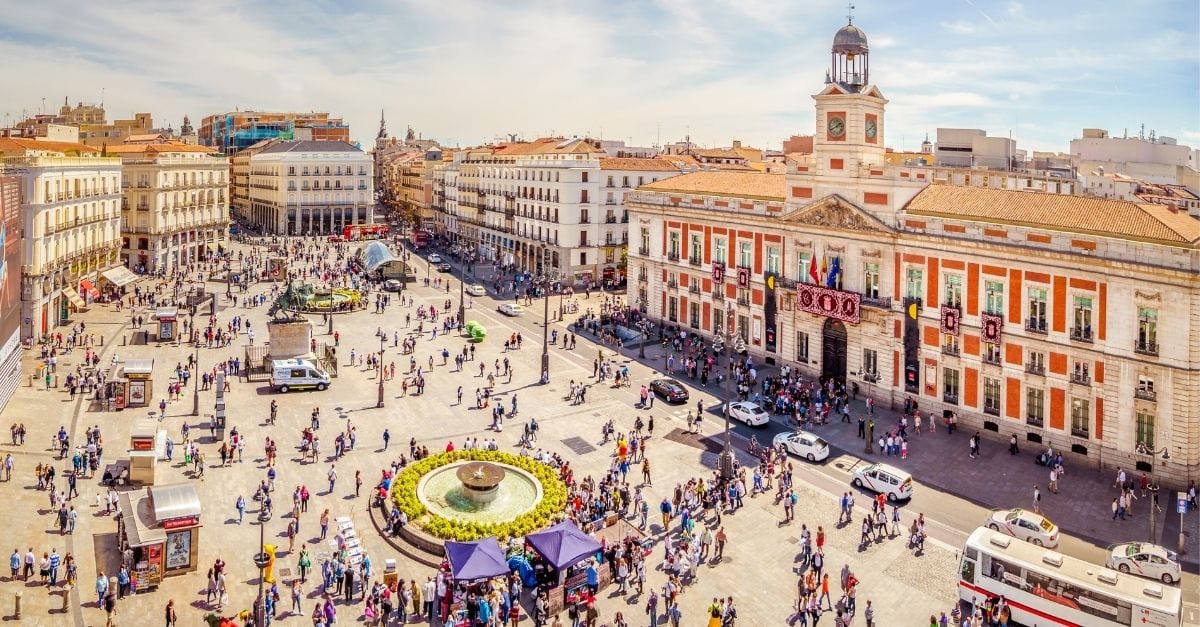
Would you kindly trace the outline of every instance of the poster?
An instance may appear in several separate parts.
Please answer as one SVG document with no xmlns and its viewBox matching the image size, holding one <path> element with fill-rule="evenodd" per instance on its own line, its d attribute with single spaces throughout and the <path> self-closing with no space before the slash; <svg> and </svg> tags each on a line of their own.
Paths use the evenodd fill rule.
<svg viewBox="0 0 1200 627">
<path fill-rule="evenodd" d="M 146 381 L 130 381 L 128 384 L 128 405 L 133 406 L 146 405 Z"/>
<path fill-rule="evenodd" d="M 170 570 L 186 568 L 190 565 L 191 530 L 185 530 L 177 532 L 168 533 L 166 545 L 166 568 Z"/>
</svg>

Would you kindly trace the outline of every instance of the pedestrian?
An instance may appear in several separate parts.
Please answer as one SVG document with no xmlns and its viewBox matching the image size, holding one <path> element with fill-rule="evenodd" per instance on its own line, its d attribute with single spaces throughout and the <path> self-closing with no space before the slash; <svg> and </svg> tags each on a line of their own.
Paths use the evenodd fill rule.
<svg viewBox="0 0 1200 627">
<path fill-rule="evenodd" d="M 165 627 L 176 627 L 177 617 L 173 599 L 168 601 L 165 610 Z"/>
<path fill-rule="evenodd" d="M 1052 468 L 1050 472 L 1050 478 L 1048 488 L 1052 493 L 1058 493 L 1058 472 L 1057 468 Z"/>
<path fill-rule="evenodd" d="M 1039 487 L 1035 484 L 1033 491 L 1032 503 L 1034 512 L 1040 514 L 1040 504 L 1041 496 Z"/>
<path fill-rule="evenodd" d="M 244 514 L 247 506 L 244 497 L 240 494 L 236 501 L 235 506 L 238 512 L 238 523 L 241 524 L 244 519 Z"/>
<path fill-rule="evenodd" d="M 1013 433 L 1010 437 L 1010 441 L 1009 448 L 1010 455 L 1018 455 L 1019 451 L 1017 436 Z"/>
</svg>

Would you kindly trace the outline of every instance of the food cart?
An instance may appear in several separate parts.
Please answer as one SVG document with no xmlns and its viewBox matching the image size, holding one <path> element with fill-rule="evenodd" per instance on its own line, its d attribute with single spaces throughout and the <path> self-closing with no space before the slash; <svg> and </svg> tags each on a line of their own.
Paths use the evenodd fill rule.
<svg viewBox="0 0 1200 627">
<path fill-rule="evenodd" d="M 141 407 L 149 405 L 153 396 L 153 377 L 154 359 L 138 359 L 125 359 L 122 370 L 122 374 L 126 384 L 124 385 L 126 391 L 124 407 Z"/>
<path fill-rule="evenodd" d="M 176 339 L 178 335 L 178 307 L 158 307 L 154 314 L 154 318 L 158 325 L 156 339 L 159 341 L 171 341 Z"/>
<path fill-rule="evenodd" d="M 197 570 L 198 545 L 201 509 L 199 498 L 192 484 L 174 484 L 162 486 L 155 486 L 119 493 L 118 539 L 123 565 L 129 569 L 132 589 L 136 591 L 157 587 L 163 578 Z"/>
</svg>

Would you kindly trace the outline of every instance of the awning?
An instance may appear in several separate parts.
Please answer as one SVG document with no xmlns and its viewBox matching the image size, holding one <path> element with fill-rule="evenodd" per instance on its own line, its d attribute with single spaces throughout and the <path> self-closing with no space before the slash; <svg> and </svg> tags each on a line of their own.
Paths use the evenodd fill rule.
<svg viewBox="0 0 1200 627">
<path fill-rule="evenodd" d="M 166 531 L 157 527 L 149 496 L 145 489 L 130 491 L 119 493 L 118 506 L 122 514 L 122 518 L 127 544 L 132 547 L 138 547 L 164 543 L 166 539 Z"/>
<path fill-rule="evenodd" d="M 463 581 L 476 581 L 507 575 L 509 571 L 504 554 L 501 550 L 495 537 L 489 537 L 478 541 L 465 543 L 445 541 L 445 553 L 450 564 L 453 579 Z"/>
<path fill-rule="evenodd" d="M 561 570 L 601 551 L 601 545 L 591 537 L 584 533 L 570 520 L 565 520 L 542 532 L 529 534 L 525 538 L 526 543 L 556 569 Z"/>
<path fill-rule="evenodd" d="M 102 272 L 101 276 L 117 287 L 123 287 L 138 280 L 142 277 L 124 266 L 116 266 Z"/>
<path fill-rule="evenodd" d="M 190 517 L 199 517 L 201 513 L 201 506 L 199 498 L 193 485 L 188 483 L 160 486 L 153 486 L 149 488 L 149 492 L 156 521 L 161 522 L 174 519 Z"/>
<path fill-rule="evenodd" d="M 99 296 L 99 291 L 89 279 L 84 279 L 80 281 L 80 292 L 83 294 L 88 294 L 94 299 Z"/>
<path fill-rule="evenodd" d="M 62 293 L 76 309 L 87 309 L 87 304 L 77 291 L 73 287 L 67 286 L 62 289 Z"/>
</svg>

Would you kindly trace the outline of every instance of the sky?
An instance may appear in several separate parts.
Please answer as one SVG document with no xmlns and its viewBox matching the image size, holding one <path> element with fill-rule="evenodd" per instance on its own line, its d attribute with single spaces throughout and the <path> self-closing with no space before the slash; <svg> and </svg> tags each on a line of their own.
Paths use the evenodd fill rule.
<svg viewBox="0 0 1200 627">
<path fill-rule="evenodd" d="M 383 109 L 393 136 L 408 128 L 448 146 L 473 146 L 512 132 L 527 139 L 554 134 L 623 139 L 639 147 L 688 137 L 703 146 L 729 146 L 732 140 L 774 150 L 791 134 L 814 132 L 813 95 L 822 89 L 833 34 L 848 21 L 845 0 L 494 0 L 286 0 L 139 1 L 9 0 L 0 19 L 0 56 L 4 66 L 0 121 L 8 125 L 43 108 L 55 112 L 64 100 L 104 103 L 110 120 L 148 110 L 158 126 L 178 128 L 185 113 L 196 127 L 203 116 L 237 109 L 327 111 L 348 121 L 352 137 L 371 147 Z M 855 0 L 854 21 L 870 40 L 870 77 L 888 100 L 888 146 L 912 151 L 939 126 L 976 128 L 1016 138 L 1020 149 L 1066 151 L 1083 128 L 1107 128 L 1113 136 L 1153 131 L 1200 147 L 1200 4 L 1192 0 L 1007 1 L 965 0 L 894 1 Z"/>
</svg>

